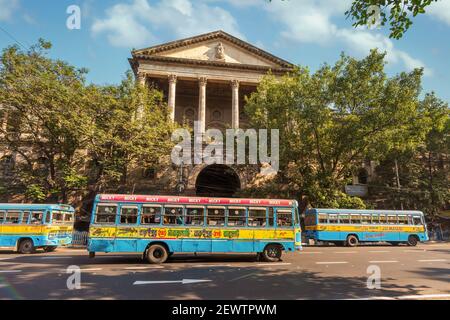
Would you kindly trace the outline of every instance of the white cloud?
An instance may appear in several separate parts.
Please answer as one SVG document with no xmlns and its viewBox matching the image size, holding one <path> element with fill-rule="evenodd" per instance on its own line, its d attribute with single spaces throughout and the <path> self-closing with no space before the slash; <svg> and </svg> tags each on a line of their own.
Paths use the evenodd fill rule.
<svg viewBox="0 0 450 320">
<path fill-rule="evenodd" d="M 433 2 L 428 9 L 426 9 L 427 13 L 428 13 L 433 17 L 437 18 L 438 20 L 442 21 L 447 24 L 450 25 L 450 1 L 448 0 L 442 0 L 437 2 Z"/>
<path fill-rule="evenodd" d="M 0 21 L 7 21 L 11 19 L 12 15 L 14 12 L 19 6 L 19 0 L 0 0 Z"/>
<path fill-rule="evenodd" d="M 110 43 L 115 46 L 135 47 L 148 46 L 152 44 L 157 40 L 153 33 L 157 30 L 163 30 L 172 32 L 178 37 L 186 37 L 221 29 L 242 38 L 244 36 L 239 32 L 237 22 L 229 12 L 217 6 L 200 1 L 186 0 L 161 0 L 154 5 L 150 5 L 148 0 L 134 0 L 131 4 L 120 3 L 115 5 L 107 10 L 105 19 L 96 19 L 92 26 L 92 31 L 95 36 L 105 32 Z"/>
<path fill-rule="evenodd" d="M 396 48 L 394 42 L 384 35 L 373 30 L 369 30 L 361 28 L 356 29 L 352 27 L 340 27 L 334 23 L 334 19 L 341 20 L 345 17 L 345 11 L 351 6 L 352 0 L 297 0 L 293 1 L 274 1 L 264 7 L 268 12 L 272 18 L 283 26 L 281 36 L 287 40 L 302 43 L 310 43 L 319 45 L 325 47 L 338 44 L 342 44 L 350 54 L 362 57 L 368 54 L 371 49 L 377 48 L 381 51 L 387 51 L 387 61 L 392 64 L 401 63 L 407 70 L 411 70 L 417 67 L 423 67 L 426 75 L 432 75 L 432 70 L 426 67 L 424 63 L 418 59 L 414 58 L 406 52 Z M 232 4 L 233 0 L 225 0 Z M 346 22 L 350 25 L 350 19 Z"/>
</svg>

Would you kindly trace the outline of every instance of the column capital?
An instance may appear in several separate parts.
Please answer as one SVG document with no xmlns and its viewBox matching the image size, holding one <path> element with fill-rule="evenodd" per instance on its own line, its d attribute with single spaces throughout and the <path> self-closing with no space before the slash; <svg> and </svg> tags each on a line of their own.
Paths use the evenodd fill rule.
<svg viewBox="0 0 450 320">
<path fill-rule="evenodd" d="M 177 81 L 177 75 L 173 74 L 172 74 L 168 75 L 169 84 L 170 83 L 176 83 Z"/>
<path fill-rule="evenodd" d="M 231 80 L 231 84 L 232 88 L 239 88 L 240 83 L 239 80 Z"/>
<path fill-rule="evenodd" d="M 199 77 L 198 80 L 200 86 L 206 86 L 208 79 L 205 77 Z"/>
</svg>

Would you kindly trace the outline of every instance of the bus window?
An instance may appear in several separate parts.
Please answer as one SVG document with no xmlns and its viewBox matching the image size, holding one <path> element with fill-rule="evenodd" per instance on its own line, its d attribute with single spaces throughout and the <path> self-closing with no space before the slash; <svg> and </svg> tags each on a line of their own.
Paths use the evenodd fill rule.
<svg viewBox="0 0 450 320">
<path fill-rule="evenodd" d="M 17 212 L 9 211 L 6 213 L 6 217 L 4 221 L 5 224 L 18 224 L 20 219 L 20 212 Z"/>
<path fill-rule="evenodd" d="M 151 224 L 157 224 L 159 225 L 161 221 L 161 206 L 143 206 L 142 209 L 141 219 L 141 223 L 142 225 Z"/>
<path fill-rule="evenodd" d="M 271 227 L 275 226 L 274 223 L 275 220 L 274 219 L 275 212 L 273 207 L 269 207 L 268 210 L 268 223 L 269 227 Z"/>
<path fill-rule="evenodd" d="M 405 215 L 402 215 L 398 216 L 398 224 L 404 225 L 408 224 L 408 221 L 406 216 Z"/>
<path fill-rule="evenodd" d="M 351 215 L 351 223 L 354 224 L 361 224 L 361 216 L 359 215 Z"/>
<path fill-rule="evenodd" d="M 277 209 L 277 226 L 280 227 L 291 227 L 292 225 L 292 211 L 290 210 Z"/>
<path fill-rule="evenodd" d="M 251 227 L 265 227 L 267 223 L 266 222 L 266 209 L 264 208 L 249 208 L 248 219 L 248 226 Z"/>
<path fill-rule="evenodd" d="M 385 215 L 380 215 L 379 220 L 380 218 L 380 224 L 387 224 L 387 216 Z"/>
<path fill-rule="evenodd" d="M 74 222 L 74 214 L 70 213 L 65 213 L 64 216 L 64 222 Z"/>
<path fill-rule="evenodd" d="M 122 206 L 120 212 L 120 224 L 137 224 L 138 208 L 137 206 Z"/>
<path fill-rule="evenodd" d="M 350 224 L 350 216 L 347 214 L 340 214 L 339 216 L 339 220 L 341 224 Z"/>
<path fill-rule="evenodd" d="M 242 207 L 229 207 L 228 210 L 228 226 L 245 226 L 246 222 L 246 208 Z"/>
<path fill-rule="evenodd" d="M 397 224 L 397 216 L 395 215 L 389 215 L 387 216 L 388 224 Z"/>
<path fill-rule="evenodd" d="M 408 224 L 410 225 L 413 225 L 413 217 L 410 215 L 407 216 L 408 220 Z"/>
<path fill-rule="evenodd" d="M 34 211 L 36 212 L 32 212 L 30 223 L 32 224 L 36 224 L 37 225 L 42 224 L 43 218 L 43 212 L 38 212 Z"/>
<path fill-rule="evenodd" d="M 24 211 L 22 215 L 22 218 L 21 223 L 24 224 L 28 224 L 29 219 L 30 215 L 30 212 L 28 211 Z"/>
<path fill-rule="evenodd" d="M 183 207 L 177 206 L 166 206 L 164 210 L 164 216 L 163 223 L 166 225 L 182 225 L 183 223 Z"/>
<path fill-rule="evenodd" d="M 211 226 L 224 226 L 225 224 L 225 208 L 223 207 L 208 207 L 207 210 L 207 224 Z"/>
<path fill-rule="evenodd" d="M 337 224 L 338 222 L 338 215 L 336 214 L 330 214 L 328 218 L 329 218 L 329 223 L 332 224 Z"/>
<path fill-rule="evenodd" d="M 45 215 L 45 222 L 46 224 L 50 224 L 51 220 L 51 215 L 50 211 L 47 211 Z"/>
<path fill-rule="evenodd" d="M 416 225 L 422 225 L 422 221 L 421 216 L 413 216 L 413 224 Z"/>
<path fill-rule="evenodd" d="M 204 207 L 198 206 L 188 206 L 187 208 L 186 206 L 186 211 L 185 224 L 188 225 L 203 225 L 204 223 Z"/>
<path fill-rule="evenodd" d="M 361 218 L 361 223 L 364 224 L 371 224 L 371 216 L 369 215 L 362 215 Z"/>
<path fill-rule="evenodd" d="M 328 223 L 328 218 L 327 214 L 320 214 L 318 215 L 319 223 L 324 224 Z"/>
<path fill-rule="evenodd" d="M 4 211 L 0 211 L 0 224 L 2 224 L 4 220 L 5 212 Z"/>
<path fill-rule="evenodd" d="M 374 214 L 373 216 L 372 214 L 372 224 L 379 224 L 380 222 L 380 216 L 378 214 Z"/>
<path fill-rule="evenodd" d="M 95 219 L 95 223 L 110 224 L 115 224 L 116 215 L 117 207 L 116 205 L 98 205 L 96 214 Z"/>
<path fill-rule="evenodd" d="M 59 211 L 52 211 L 52 223 L 60 223 L 64 222 L 64 213 Z"/>
</svg>

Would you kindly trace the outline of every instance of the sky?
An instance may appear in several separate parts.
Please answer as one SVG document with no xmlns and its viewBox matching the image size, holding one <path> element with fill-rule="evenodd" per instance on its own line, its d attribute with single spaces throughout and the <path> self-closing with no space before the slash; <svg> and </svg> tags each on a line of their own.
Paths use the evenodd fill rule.
<svg viewBox="0 0 450 320">
<path fill-rule="evenodd" d="M 345 11 L 351 6 L 352 0 L 274 0 L 270 2 L 266 0 L 100 0 L 0 0 L 0 49 L 17 43 L 26 48 L 35 43 L 40 37 L 52 42 L 53 47 L 49 56 L 65 60 L 75 66 L 89 68 L 88 81 L 99 84 L 118 83 L 130 67 L 128 61 L 132 50 L 146 47 L 217 30 L 223 30 L 292 63 L 309 67 L 313 72 L 325 63 L 334 64 L 342 52 L 358 58 L 366 56 L 373 47 L 387 52 L 387 72 L 390 76 L 419 67 L 424 67 L 423 92 L 435 91 L 440 98 L 450 102 L 450 0 L 441 0 L 433 4 L 424 15 L 415 18 L 413 25 L 401 40 L 389 39 L 388 28 L 353 28 L 351 20 L 345 18 Z M 67 29 L 67 21 L 73 12 L 66 12 L 73 5 L 80 7 L 81 29 Z"/>
</svg>

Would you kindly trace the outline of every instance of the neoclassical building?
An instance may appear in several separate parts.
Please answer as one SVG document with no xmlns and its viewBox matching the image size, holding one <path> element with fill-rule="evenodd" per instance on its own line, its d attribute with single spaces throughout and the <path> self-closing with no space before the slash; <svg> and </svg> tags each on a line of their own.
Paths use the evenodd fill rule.
<svg viewBox="0 0 450 320">
<path fill-rule="evenodd" d="M 133 51 L 129 61 L 138 81 L 143 85 L 153 86 L 163 92 L 168 105 L 171 120 L 181 123 L 200 121 L 202 132 L 208 129 L 247 128 L 247 123 L 243 110 L 245 97 L 255 91 L 259 82 L 269 72 L 276 76 L 282 75 L 292 70 L 294 65 L 248 43 L 222 31 L 217 31 L 205 34 Z M 244 187 L 257 171 L 251 171 L 249 167 L 241 168 L 237 166 L 230 167 L 223 165 L 198 165 L 185 168 L 171 168 L 176 172 L 175 176 L 166 172 L 156 174 L 155 180 L 173 189 L 173 180 L 178 183 L 181 179 L 184 183 L 183 193 L 202 195 L 231 195 L 237 190 Z"/>
</svg>

